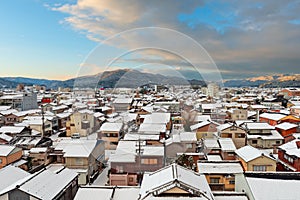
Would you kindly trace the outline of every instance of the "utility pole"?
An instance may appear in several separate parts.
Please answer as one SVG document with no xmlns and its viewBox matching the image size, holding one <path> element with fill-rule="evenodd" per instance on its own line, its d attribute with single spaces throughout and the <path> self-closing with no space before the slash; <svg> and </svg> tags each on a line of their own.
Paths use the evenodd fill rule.
<svg viewBox="0 0 300 200">
<path fill-rule="evenodd" d="M 42 120 L 42 139 L 45 135 L 45 129 L 44 116 L 44 109 L 43 104 L 41 104 L 41 108 Z"/>
</svg>

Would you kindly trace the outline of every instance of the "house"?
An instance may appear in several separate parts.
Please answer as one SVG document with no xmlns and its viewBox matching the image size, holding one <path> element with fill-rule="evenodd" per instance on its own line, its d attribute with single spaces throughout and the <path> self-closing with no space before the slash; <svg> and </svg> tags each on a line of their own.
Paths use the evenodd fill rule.
<svg viewBox="0 0 300 200">
<path fill-rule="evenodd" d="M 0 135 L 5 134 L 11 137 L 18 136 L 30 135 L 31 131 L 30 129 L 24 126 L 2 126 L 0 129 Z"/>
<path fill-rule="evenodd" d="M 284 95 L 285 98 L 295 97 L 296 96 L 300 96 L 300 89 L 298 88 L 286 88 L 280 91 L 280 93 Z"/>
<path fill-rule="evenodd" d="M 227 124 L 223 124 L 217 127 L 218 135 L 223 138 L 231 138 L 236 147 L 237 148 L 238 148 L 242 147 L 246 145 L 246 131 L 240 127 L 233 123 L 225 123 Z"/>
<path fill-rule="evenodd" d="M 284 141 L 285 143 L 292 140 L 293 139 L 292 134 L 297 132 L 298 125 L 287 122 L 284 122 L 275 126 L 276 130 L 284 137 Z"/>
<path fill-rule="evenodd" d="M 83 185 L 91 182 L 93 178 L 102 168 L 104 162 L 105 156 L 104 157 L 105 151 L 105 143 L 101 140 L 89 140 L 81 138 L 77 139 L 65 138 L 61 138 L 53 143 L 54 148 L 54 152 L 52 153 L 53 159 L 55 163 L 63 163 L 66 167 L 75 170 L 79 175 L 78 184 Z"/>
<path fill-rule="evenodd" d="M 206 156 L 211 155 L 218 155 L 223 160 L 235 160 L 235 152 L 236 148 L 231 138 L 209 138 L 203 140 L 203 148 L 201 148 L 202 150 L 206 155 Z"/>
<path fill-rule="evenodd" d="M 19 185 L 21 180 L 25 181 L 31 177 L 31 174 L 17 167 L 10 165 L 9 165 L 1 169 L 0 170 L 0 179 L 6 181 L 1 181 L 0 188 L 0 199 L 10 199 L 9 196 L 8 192 L 13 189 L 17 187 L 17 185 Z"/>
<path fill-rule="evenodd" d="M 132 102 L 133 100 L 133 98 L 121 97 L 119 97 L 114 100 L 112 105 L 115 111 L 116 112 L 120 112 L 129 110 Z"/>
<path fill-rule="evenodd" d="M 178 134 L 174 134 L 164 142 L 166 142 L 166 153 L 168 160 L 174 160 L 177 156 L 178 153 L 194 153 L 196 152 L 197 142 L 196 134 L 193 132 L 182 132 Z"/>
<path fill-rule="evenodd" d="M 269 123 L 254 122 L 252 123 L 246 123 L 241 126 L 246 130 L 247 134 L 246 138 L 247 140 L 247 144 L 257 148 L 265 148 L 265 149 L 269 148 L 273 148 L 282 144 L 284 140 L 284 139 L 275 128 L 275 127 L 268 124 Z"/>
<path fill-rule="evenodd" d="M 164 146 L 144 145 L 142 141 L 126 141 L 120 140 L 115 153 L 110 156 L 109 161 L 111 166 L 110 181 L 110 185 L 127 185 L 134 186 L 138 184 L 142 177 L 140 176 L 145 172 L 158 170 L 164 166 Z"/>
<path fill-rule="evenodd" d="M 241 174 L 244 172 L 240 162 L 236 161 L 198 161 L 197 165 L 198 167 L 198 172 L 205 175 L 208 183 L 212 191 L 234 191 L 235 187 L 236 175 Z"/>
<path fill-rule="evenodd" d="M 300 186 L 300 178 L 299 173 L 286 173 L 274 172 L 262 173 L 256 172 L 257 173 L 247 172 L 243 175 L 238 175 L 236 181 L 236 192 L 245 192 L 249 200 L 262 200 L 269 199 L 267 200 L 290 199 L 299 199 L 300 193 L 298 189 Z"/>
<path fill-rule="evenodd" d="M 119 141 L 123 136 L 123 132 L 122 127 L 123 129 L 123 123 L 117 123 L 105 122 L 100 128 L 98 132 L 98 139 L 103 139 L 101 140 L 105 141 L 105 148 L 108 149 L 116 149 L 116 147 Z"/>
<path fill-rule="evenodd" d="M 261 122 L 265 122 L 273 126 L 277 125 L 282 118 L 286 117 L 286 115 L 279 113 L 264 113 L 259 116 L 259 121 Z"/>
<path fill-rule="evenodd" d="M 179 199 L 183 198 L 194 199 L 213 200 L 214 198 L 210 188 L 204 175 L 199 174 L 195 172 L 180 166 L 176 164 L 172 164 L 154 172 L 145 173 L 141 184 L 140 195 L 140 200 L 155 199 Z"/>
<path fill-rule="evenodd" d="M 170 130 L 172 126 L 171 115 L 172 114 L 168 113 L 156 112 L 157 113 L 152 113 L 144 116 L 143 124 L 164 124 L 167 130 Z"/>
<path fill-rule="evenodd" d="M 278 162 L 279 160 L 278 166 L 278 170 L 281 171 L 300 171 L 300 139 L 298 138 L 296 139 L 291 141 L 278 147 Z"/>
<path fill-rule="evenodd" d="M 67 125 L 67 122 L 70 121 L 70 116 L 73 114 L 68 112 L 64 112 L 62 113 L 56 114 L 56 115 L 58 119 L 58 128 L 59 130 L 66 129 Z"/>
<path fill-rule="evenodd" d="M 247 120 L 248 116 L 248 111 L 243 109 L 235 109 L 231 114 L 231 119 L 232 121 L 241 120 Z"/>
<path fill-rule="evenodd" d="M 90 110 L 84 109 L 85 110 L 80 110 L 76 112 L 75 112 L 70 116 L 70 120 L 66 122 L 66 133 L 67 137 L 71 137 L 73 133 L 79 133 L 81 137 L 85 137 L 85 136 L 89 135 L 99 129 L 100 128 L 96 126 L 96 121 L 94 116 L 94 112 Z"/>
<path fill-rule="evenodd" d="M 53 157 L 50 157 L 49 154 L 51 153 L 51 149 L 50 149 L 46 147 L 34 147 L 29 150 L 29 158 L 31 158 L 32 167 L 33 166 L 38 166 L 43 165 L 45 166 L 51 163 Z"/>
<path fill-rule="evenodd" d="M 249 145 L 246 146 L 241 148 L 235 151 L 237 158 L 241 163 L 244 169 L 244 171 L 276 171 L 276 159 L 274 158 L 267 152 L 266 151 L 257 149 Z"/>
<path fill-rule="evenodd" d="M 14 183 L 12 183 L 10 187 L 5 189 L 7 190 L 1 194 L 0 199 L 10 200 L 13 199 L 33 199 L 44 200 L 67 199 L 73 199 L 78 189 L 77 178 L 78 175 L 72 170 L 65 168 L 58 171 L 44 170 L 29 176 L 23 175 L 25 178 L 18 180 Z M 9 175 L 12 176 L 12 174 Z"/>
<path fill-rule="evenodd" d="M 205 121 L 198 123 L 191 126 L 190 127 L 191 131 L 195 131 L 197 135 L 197 138 L 198 140 L 202 138 L 213 138 L 215 133 L 217 132 L 217 126 L 221 125 L 217 123 L 212 121 Z"/>
<path fill-rule="evenodd" d="M 18 116 L 14 114 L 18 112 L 16 109 L 8 109 L 10 110 L 6 110 L 0 111 L 0 113 L 4 119 L 4 125 L 13 125 L 18 122 Z"/>
<path fill-rule="evenodd" d="M 293 114 L 299 116 L 300 116 L 300 106 L 298 105 L 296 106 L 294 106 L 290 107 L 291 114 Z"/>
<path fill-rule="evenodd" d="M 14 146 L 6 145 L 0 145 L 0 169 L 20 159 L 22 159 L 21 158 L 23 154 L 22 149 Z"/>
</svg>

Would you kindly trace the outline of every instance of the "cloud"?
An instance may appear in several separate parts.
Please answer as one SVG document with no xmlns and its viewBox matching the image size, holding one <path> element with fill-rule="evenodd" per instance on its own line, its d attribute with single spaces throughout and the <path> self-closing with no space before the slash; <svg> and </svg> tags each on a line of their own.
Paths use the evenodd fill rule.
<svg viewBox="0 0 300 200">
<path fill-rule="evenodd" d="M 300 32 L 299 17 L 300 1 L 274 0 L 259 1 L 253 0 L 237 1 L 227 1 L 223 0 L 211 1 L 187 0 L 183 1 L 177 0 L 155 0 L 151 1 L 139 0 L 128 0 L 124 1 L 110 0 L 80 0 L 76 3 L 52 6 L 53 10 L 69 14 L 64 20 L 64 24 L 70 26 L 85 35 L 91 40 L 98 42 L 103 41 L 113 35 L 132 28 L 152 26 L 170 28 L 181 32 L 193 38 L 207 50 L 223 73 L 230 76 L 252 73 L 284 72 L 299 73 L 299 68 Z M 197 57 L 196 53 L 171 35 L 159 35 L 137 32 L 136 34 L 126 35 L 126 37 L 119 36 L 118 41 L 110 45 L 118 48 L 133 49 L 139 46 L 148 47 L 154 41 L 165 46 L 169 44 L 181 48 L 192 57 Z M 185 67 L 187 62 L 183 59 L 162 51 L 140 51 L 140 58 L 128 58 L 123 60 L 149 63 L 159 61 L 165 65 Z"/>
</svg>

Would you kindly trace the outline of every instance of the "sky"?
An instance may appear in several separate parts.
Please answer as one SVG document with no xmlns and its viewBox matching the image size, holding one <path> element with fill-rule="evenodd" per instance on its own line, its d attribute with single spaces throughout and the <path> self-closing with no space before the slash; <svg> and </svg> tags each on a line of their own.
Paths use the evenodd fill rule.
<svg viewBox="0 0 300 200">
<path fill-rule="evenodd" d="M 300 1 L 278 0 L 267 0 L 263 1 L 249 0 L 216 0 L 212 1 L 198 0 L 154 0 L 150 1 L 142 0 L 24 0 L 1 0 L 0 5 L 0 61 L 1 77 L 10 76 L 19 76 L 63 80 L 83 75 L 98 73 L 107 69 L 134 68 L 146 72 L 168 74 L 183 74 L 188 77 L 197 78 L 195 71 L 204 74 L 216 74 L 216 69 L 224 79 L 230 79 L 280 73 L 300 73 Z"/>
</svg>

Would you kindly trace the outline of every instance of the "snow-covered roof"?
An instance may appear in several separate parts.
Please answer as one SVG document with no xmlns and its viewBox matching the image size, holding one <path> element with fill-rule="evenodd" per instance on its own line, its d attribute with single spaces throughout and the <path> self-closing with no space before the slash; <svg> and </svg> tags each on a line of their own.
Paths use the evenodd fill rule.
<svg viewBox="0 0 300 200">
<path fill-rule="evenodd" d="M 115 123 L 107 122 L 101 125 L 103 126 L 100 127 L 100 131 L 106 131 L 119 132 L 122 128 L 123 124 L 121 123 Z"/>
<path fill-rule="evenodd" d="M 274 127 L 284 130 L 287 130 L 298 127 L 298 125 L 287 122 L 285 122 L 280 124 L 279 124 Z"/>
<path fill-rule="evenodd" d="M 29 153 L 44 153 L 49 149 L 46 147 L 37 147 L 35 148 L 31 148 L 29 151 Z"/>
<path fill-rule="evenodd" d="M 276 179 L 264 178 L 246 177 L 246 180 L 248 184 L 252 194 L 255 197 L 253 198 L 259 200 L 270 199 L 299 199 L 300 193 L 300 180 L 290 180 Z"/>
<path fill-rule="evenodd" d="M 116 98 L 113 103 L 116 104 L 129 104 L 134 100 L 131 98 Z"/>
<path fill-rule="evenodd" d="M 262 118 L 264 118 L 272 120 L 278 121 L 283 118 L 287 116 L 286 115 L 278 113 L 263 113 L 259 116 Z"/>
<path fill-rule="evenodd" d="M 245 126 L 250 130 L 270 130 L 275 129 L 275 127 L 268 124 L 269 123 L 261 122 L 253 122 L 249 123 L 245 123 Z"/>
<path fill-rule="evenodd" d="M 293 140 L 278 147 L 280 149 L 284 150 L 286 154 L 300 158 L 300 147 L 299 149 L 297 143 L 300 143 L 300 139 L 296 139 L 294 140 Z"/>
<path fill-rule="evenodd" d="M 1 195 L 11 190 L 12 190 L 18 185 L 25 181 L 31 177 L 31 174 L 17 167 L 9 165 L 1 169 L 0 170 L 0 179 L 2 180 L 0 186 L 0 195 Z M 4 180 L 6 181 L 3 181 Z"/>
<path fill-rule="evenodd" d="M 0 145 L 0 156 L 7 156 L 15 151 L 20 150 L 21 150 L 21 149 L 14 146 L 8 145 Z"/>
<path fill-rule="evenodd" d="M 219 155 L 207 155 L 207 160 L 210 161 L 222 161 L 222 157 Z"/>
<path fill-rule="evenodd" d="M 146 124 L 167 124 L 170 120 L 171 114 L 169 113 L 151 113 L 153 114 L 145 115 L 145 117 L 143 123 Z"/>
<path fill-rule="evenodd" d="M 88 140 L 80 138 L 81 139 L 62 138 L 61 138 L 53 144 L 55 150 L 63 150 L 64 154 L 64 157 L 82 157 L 86 158 L 90 156 L 95 147 L 97 143 L 97 140 Z"/>
<path fill-rule="evenodd" d="M 158 141 L 160 137 L 158 134 L 152 134 L 154 135 L 148 134 L 137 134 L 127 133 L 126 135 L 125 133 L 124 140 L 137 140 L 135 141 L 142 140 L 154 140 Z"/>
<path fill-rule="evenodd" d="M 267 109 L 267 107 L 263 105 L 257 104 L 255 105 L 250 105 L 251 108 L 256 109 Z"/>
<path fill-rule="evenodd" d="M 6 110 L 0 111 L 0 114 L 4 115 L 8 115 L 13 114 L 19 112 L 15 109 L 8 109 L 10 110 Z"/>
<path fill-rule="evenodd" d="M 14 133 L 12 134 L 20 133 L 26 128 L 24 127 L 8 126 L 2 126 L 0 129 L 0 133 Z"/>
<path fill-rule="evenodd" d="M 226 124 L 222 124 L 217 127 L 218 132 L 219 131 L 222 131 L 233 126 L 233 124 L 231 123 L 224 123 Z"/>
<path fill-rule="evenodd" d="M 166 125 L 164 124 L 154 124 L 146 123 L 148 124 L 142 123 L 139 128 L 138 132 L 149 133 L 155 133 L 159 134 L 161 132 L 166 132 Z"/>
<path fill-rule="evenodd" d="M 234 152 L 236 153 L 236 154 L 246 162 L 248 162 L 257 158 L 261 156 L 266 156 L 270 158 L 271 158 L 270 156 L 263 151 L 260 150 L 249 145 L 242 147 Z"/>
<path fill-rule="evenodd" d="M 62 112 L 64 113 L 60 113 L 56 114 L 57 117 L 61 119 L 66 118 L 70 116 L 71 116 L 72 113 L 68 112 Z"/>
<path fill-rule="evenodd" d="M 144 174 L 142 183 L 140 191 L 141 199 L 145 198 L 148 195 L 153 196 L 151 193 L 155 192 L 162 193 L 171 189 L 174 187 L 180 187 L 180 184 L 183 184 L 190 192 L 197 191 L 204 195 L 208 197 L 207 199 L 214 199 L 206 179 L 204 175 L 201 175 L 176 164 L 172 164 L 155 172 L 147 173 Z M 206 199 L 202 195 L 197 199 Z"/>
<path fill-rule="evenodd" d="M 226 152 L 231 151 L 235 151 L 236 149 L 236 148 L 231 138 L 219 138 L 218 141 L 220 145 L 222 151 Z"/>
<path fill-rule="evenodd" d="M 208 174 L 234 174 L 243 173 L 243 169 L 240 163 L 238 162 L 197 162 L 199 173 Z"/>
<path fill-rule="evenodd" d="M 276 130 L 271 130 L 270 133 L 272 133 L 267 135 L 259 134 L 251 135 L 253 134 L 247 134 L 247 138 L 250 139 L 255 139 L 270 140 L 282 140 L 284 139 L 282 135 Z"/>
<path fill-rule="evenodd" d="M 121 141 L 123 140 L 119 141 L 117 148 L 114 154 L 111 154 L 109 158 L 109 162 L 125 162 L 130 163 L 128 162 L 134 163 L 136 162 L 135 157 L 136 159 L 136 145 L 137 145 L 136 141 Z"/>
<path fill-rule="evenodd" d="M 198 115 L 196 116 L 194 121 L 196 122 L 211 121 L 211 119 L 210 115 Z"/>
<path fill-rule="evenodd" d="M 191 130 L 195 130 L 202 127 L 209 125 L 211 122 L 209 121 L 205 121 L 201 122 L 191 126 L 190 127 Z"/>
<path fill-rule="evenodd" d="M 8 142 L 9 142 L 14 138 L 10 136 L 9 136 L 4 133 L 0 134 L 0 139 L 4 140 Z"/>
<path fill-rule="evenodd" d="M 96 187 L 92 186 L 94 187 L 80 187 L 77 192 L 75 197 L 74 200 L 99 200 L 99 196 L 102 199 L 122 200 L 124 199 L 134 199 L 132 200 L 138 199 L 139 195 L 140 188 L 138 187 Z"/>
<path fill-rule="evenodd" d="M 59 173 L 55 173 L 49 170 L 46 170 L 40 173 L 35 175 L 32 179 L 29 180 L 19 187 L 19 190 L 23 191 L 37 198 L 45 200 L 51 200 L 55 197 L 65 188 L 78 176 L 77 173 L 72 170 L 66 168 Z"/>
</svg>

